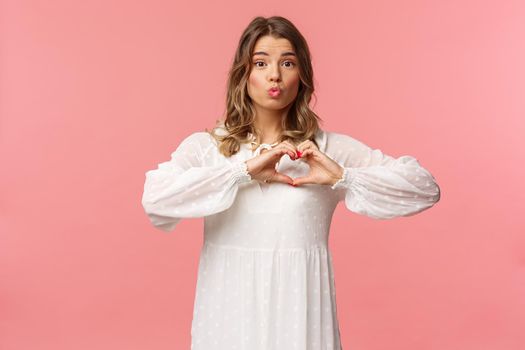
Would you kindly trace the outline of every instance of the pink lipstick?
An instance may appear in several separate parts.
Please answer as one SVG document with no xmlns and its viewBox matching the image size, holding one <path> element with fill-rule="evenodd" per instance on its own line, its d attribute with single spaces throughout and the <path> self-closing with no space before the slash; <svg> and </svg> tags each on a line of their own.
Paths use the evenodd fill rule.
<svg viewBox="0 0 525 350">
<path fill-rule="evenodd" d="M 273 87 L 269 89 L 268 92 L 271 97 L 278 97 L 280 95 L 281 91 L 278 87 Z"/>
</svg>

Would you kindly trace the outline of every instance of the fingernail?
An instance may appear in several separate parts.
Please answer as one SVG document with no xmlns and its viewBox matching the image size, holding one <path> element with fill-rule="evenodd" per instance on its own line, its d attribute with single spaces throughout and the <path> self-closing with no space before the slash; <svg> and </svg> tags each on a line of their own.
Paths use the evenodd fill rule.
<svg viewBox="0 0 525 350">
<path fill-rule="evenodd" d="M 302 156 L 302 152 L 301 151 L 297 151 L 297 156 L 300 157 Z"/>
</svg>

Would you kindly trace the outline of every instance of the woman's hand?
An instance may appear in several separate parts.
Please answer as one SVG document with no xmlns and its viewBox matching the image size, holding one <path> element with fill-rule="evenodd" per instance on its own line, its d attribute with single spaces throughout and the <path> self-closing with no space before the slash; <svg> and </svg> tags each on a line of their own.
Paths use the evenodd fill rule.
<svg viewBox="0 0 525 350">
<path fill-rule="evenodd" d="M 309 165 L 310 171 L 306 176 L 293 179 L 293 186 L 311 183 L 311 184 L 332 185 L 343 176 L 343 169 L 340 165 L 318 149 L 316 145 L 310 140 L 305 140 L 297 146 L 299 152 L 299 156 Z"/>
<path fill-rule="evenodd" d="M 296 160 L 296 147 L 288 141 L 283 141 L 270 150 L 264 148 L 258 156 L 246 161 L 248 171 L 253 179 L 261 181 L 286 183 L 293 184 L 293 179 L 284 174 L 277 172 L 276 165 L 282 157 L 284 155 L 288 154 L 292 160 Z"/>
</svg>

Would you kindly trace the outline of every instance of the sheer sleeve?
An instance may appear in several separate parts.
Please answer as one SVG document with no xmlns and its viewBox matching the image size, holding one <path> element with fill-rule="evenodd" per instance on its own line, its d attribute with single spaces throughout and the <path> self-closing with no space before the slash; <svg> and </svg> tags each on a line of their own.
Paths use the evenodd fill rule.
<svg viewBox="0 0 525 350">
<path fill-rule="evenodd" d="M 343 176 L 330 187 L 337 192 L 339 201 L 344 201 L 347 210 L 377 219 L 387 219 L 395 217 L 414 215 L 433 206 L 440 198 L 440 189 L 431 173 L 421 165 L 415 157 L 409 155 L 405 155 L 395 158 L 384 153 L 379 149 L 373 149 L 362 142 L 347 135 L 329 132 L 326 154 L 333 155 L 333 159 L 343 167 Z"/>
<path fill-rule="evenodd" d="M 185 138 L 171 155 L 171 160 L 160 163 L 157 168 L 146 172 L 142 201 L 142 205 L 152 224 L 156 227 L 167 232 L 173 231 L 176 225 L 182 218 L 199 217 L 207 216 L 227 209 L 233 204 L 240 184 L 252 181 L 245 161 L 230 162 L 222 160 L 218 161 L 212 157 L 210 161 L 206 162 L 204 160 L 214 146 L 212 136 L 205 132 L 196 132 Z"/>
</svg>

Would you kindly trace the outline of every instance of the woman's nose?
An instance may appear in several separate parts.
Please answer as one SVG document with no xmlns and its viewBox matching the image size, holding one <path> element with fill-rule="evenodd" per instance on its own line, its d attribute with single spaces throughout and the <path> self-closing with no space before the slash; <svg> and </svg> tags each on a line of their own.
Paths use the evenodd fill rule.
<svg viewBox="0 0 525 350">
<path fill-rule="evenodd" d="M 278 67 L 273 67 L 275 68 L 271 68 L 270 73 L 270 78 L 273 80 L 278 80 L 280 77 L 280 71 Z"/>
</svg>

